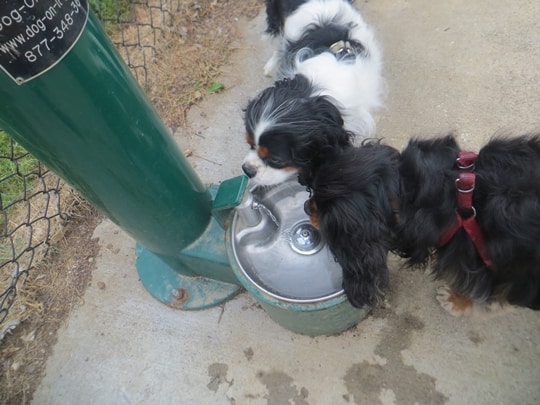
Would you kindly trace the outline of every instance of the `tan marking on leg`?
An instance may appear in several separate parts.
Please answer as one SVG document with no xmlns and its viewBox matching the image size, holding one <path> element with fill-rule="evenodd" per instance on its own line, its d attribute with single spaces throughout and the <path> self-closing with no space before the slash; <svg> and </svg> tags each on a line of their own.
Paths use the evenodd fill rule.
<svg viewBox="0 0 540 405">
<path fill-rule="evenodd" d="M 305 213 L 309 216 L 310 221 L 313 226 L 314 227 L 319 230 L 320 228 L 320 222 L 317 210 L 317 207 L 313 199 L 309 199 L 305 201 L 304 205 L 304 209 Z"/>
<path fill-rule="evenodd" d="M 443 308 L 452 315 L 457 316 L 472 315 L 474 302 L 469 298 L 458 294 L 449 288 L 447 287 L 442 287 L 437 290 L 437 299 Z"/>
<path fill-rule="evenodd" d="M 451 314 L 455 316 L 470 316 L 477 319 L 486 319 L 512 312 L 515 308 L 514 306 L 510 305 L 506 302 L 495 300 L 488 302 L 478 302 L 473 300 L 468 297 L 459 294 L 447 287 L 440 287 L 437 291 L 437 298 L 443 308 Z"/>
<path fill-rule="evenodd" d="M 315 215 L 309 215 L 310 221 L 314 228 L 316 228 L 318 231 L 320 228 L 320 226 L 319 217 Z"/>
</svg>

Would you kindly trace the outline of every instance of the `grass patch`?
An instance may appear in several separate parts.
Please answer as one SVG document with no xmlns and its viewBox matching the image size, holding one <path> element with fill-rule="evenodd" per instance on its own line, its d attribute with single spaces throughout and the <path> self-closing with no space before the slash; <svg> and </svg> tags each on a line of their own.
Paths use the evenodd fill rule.
<svg viewBox="0 0 540 405">
<path fill-rule="evenodd" d="M 21 195 L 31 189 L 33 181 L 38 174 L 39 164 L 38 160 L 31 155 L 23 148 L 9 137 L 6 132 L 0 130 L 0 210 L 9 209 L 15 201 L 19 199 Z M 0 226 L 3 220 L 0 216 Z"/>
<path fill-rule="evenodd" d="M 209 93 L 217 93 L 222 91 L 225 89 L 225 85 L 223 83 L 219 82 L 211 82 L 208 87 L 207 90 Z"/>
<path fill-rule="evenodd" d="M 103 22 L 106 30 L 109 35 L 118 30 L 118 25 L 121 23 L 126 23 L 130 21 L 133 8 L 132 1 L 130 0 L 89 0 L 90 7 Z"/>
</svg>

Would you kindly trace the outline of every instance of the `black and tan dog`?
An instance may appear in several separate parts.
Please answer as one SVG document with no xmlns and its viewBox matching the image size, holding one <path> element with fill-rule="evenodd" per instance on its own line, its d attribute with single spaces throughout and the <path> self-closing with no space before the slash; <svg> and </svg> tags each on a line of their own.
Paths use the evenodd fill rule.
<svg viewBox="0 0 540 405">
<path fill-rule="evenodd" d="M 436 279 L 445 280 L 450 286 L 439 292 L 439 300 L 447 310 L 456 315 L 467 314 L 475 310 L 505 303 L 540 310 L 540 134 L 513 137 L 496 136 L 476 154 L 461 152 L 453 135 L 427 140 L 411 140 L 402 153 L 377 141 L 364 142 L 361 147 L 345 149 L 340 156 L 319 166 L 309 186 L 313 195 L 306 203 L 306 210 L 320 230 L 343 269 L 344 288 L 352 304 L 356 306 L 381 303 L 388 284 L 387 252 L 393 251 L 406 258 L 409 266 L 425 266 L 433 259 L 432 272 Z"/>
</svg>

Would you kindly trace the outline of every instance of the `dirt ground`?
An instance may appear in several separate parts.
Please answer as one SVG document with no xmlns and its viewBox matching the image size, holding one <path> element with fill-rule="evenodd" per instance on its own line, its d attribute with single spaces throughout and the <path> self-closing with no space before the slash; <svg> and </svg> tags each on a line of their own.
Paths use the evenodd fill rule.
<svg viewBox="0 0 540 405">
<path fill-rule="evenodd" d="M 62 239 L 51 248 L 46 259 L 30 272 L 28 278 L 20 288 L 33 295 L 33 301 L 39 304 L 31 311 L 31 315 L 3 339 L 0 351 L 1 358 L 0 369 L 0 402 L 7 404 L 25 404 L 30 402 L 32 394 L 43 375 L 46 360 L 57 339 L 57 331 L 75 307 L 82 304 L 82 296 L 90 281 L 94 264 L 94 259 L 98 253 L 98 241 L 91 238 L 95 228 L 102 219 L 101 215 L 84 202 L 79 214 L 69 219 Z"/>
<path fill-rule="evenodd" d="M 26 293 L 32 294 L 33 307 L 29 317 L 5 336 L 0 345 L 0 404 L 26 404 L 30 402 L 37 386 L 43 377 L 46 360 L 57 340 L 57 332 L 69 316 L 73 309 L 83 304 L 83 294 L 91 281 L 95 258 L 99 252 L 98 239 L 91 239 L 95 229 L 104 217 L 82 200 L 66 225 L 61 240 L 52 246 L 46 259 L 30 272 L 28 277 L 20 287 Z M 174 28 L 182 34 L 179 42 L 168 42 L 156 50 L 156 58 L 148 67 L 149 76 L 146 85 L 148 95 L 166 124 L 173 128 L 185 124 L 185 116 L 190 107 L 204 99 L 208 87 L 220 74 L 220 67 L 227 63 L 229 57 L 234 50 L 230 45 L 237 39 L 235 23 L 239 17 L 255 18 L 261 8 L 261 0 L 248 0 L 231 7 L 229 1 L 191 0 L 181 2 L 183 9 L 176 14 Z M 167 47 L 174 47 L 174 52 L 170 52 Z M 204 54 L 200 52 L 202 46 L 205 50 Z"/>
</svg>

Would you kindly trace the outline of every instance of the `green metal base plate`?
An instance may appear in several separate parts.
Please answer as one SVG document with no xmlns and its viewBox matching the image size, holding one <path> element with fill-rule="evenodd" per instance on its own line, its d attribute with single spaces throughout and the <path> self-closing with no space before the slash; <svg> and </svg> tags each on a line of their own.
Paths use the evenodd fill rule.
<svg viewBox="0 0 540 405">
<path fill-rule="evenodd" d="M 140 279 L 144 286 L 155 299 L 175 309 L 192 310 L 206 309 L 220 304 L 234 297 L 241 290 L 240 286 L 203 277 L 190 277 L 182 274 L 166 263 L 157 255 L 137 244 L 136 249 L 136 266 Z M 178 270 L 178 263 L 173 267 Z"/>
</svg>

